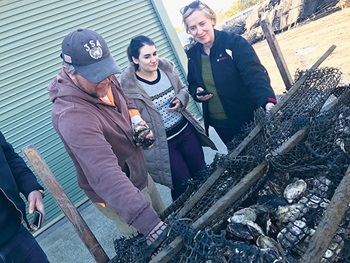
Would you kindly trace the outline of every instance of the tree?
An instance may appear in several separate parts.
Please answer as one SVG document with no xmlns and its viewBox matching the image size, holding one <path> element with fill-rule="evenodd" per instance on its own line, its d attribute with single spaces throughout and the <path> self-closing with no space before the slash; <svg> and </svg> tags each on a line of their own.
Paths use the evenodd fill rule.
<svg viewBox="0 0 350 263">
<path fill-rule="evenodd" d="M 233 3 L 233 4 L 229 9 L 224 12 L 220 12 L 218 15 L 219 19 L 222 21 L 223 21 L 233 16 L 254 5 L 260 2 L 260 0 L 238 0 Z"/>
</svg>

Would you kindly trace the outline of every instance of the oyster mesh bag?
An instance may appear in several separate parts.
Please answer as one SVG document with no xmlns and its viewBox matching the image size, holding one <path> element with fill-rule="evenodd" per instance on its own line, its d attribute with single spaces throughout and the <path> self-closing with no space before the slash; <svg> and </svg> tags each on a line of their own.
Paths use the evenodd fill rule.
<svg viewBox="0 0 350 263">
<path fill-rule="evenodd" d="M 230 151 L 227 155 L 217 155 L 212 162 L 198 179 L 190 180 L 187 191 L 175 202 L 168 207 L 161 217 L 167 224 L 167 229 L 159 245 L 148 246 L 143 237 L 139 236 L 132 239 L 115 239 L 116 262 L 149 262 L 151 258 L 170 244 L 179 236 L 183 242 L 180 252 L 172 256 L 171 262 L 299 262 L 307 249 L 310 239 L 317 230 L 318 223 L 322 219 L 335 190 L 338 186 L 350 164 L 350 86 L 338 86 L 341 74 L 337 68 L 321 68 L 307 74 L 299 69 L 295 75 L 295 81 L 306 77 L 305 81 L 292 93 L 284 95 L 278 98 L 281 109 L 271 117 L 261 110 L 257 110 L 253 122 L 245 126 L 241 134 L 234 138 L 229 147 Z M 350 230 L 350 211 L 347 211 L 323 257 L 321 262 L 350 262 L 349 236 Z M 234 200 L 227 199 L 229 203 L 220 213 L 211 215 L 211 220 L 203 222 L 212 208 L 218 206 L 218 201 L 230 194 L 230 190 L 239 183 L 260 164 L 266 165 L 266 169 L 260 177 Z M 261 127 L 258 133 L 250 138 L 244 148 L 237 154 L 232 154 L 256 127 Z M 286 150 L 284 145 L 289 145 L 290 140 L 301 131 L 305 131 L 301 137 Z M 203 188 L 218 170 L 223 171 L 204 191 Z M 199 199 L 194 202 L 193 197 L 203 191 Z M 190 204 L 190 209 L 182 209 Z"/>
</svg>

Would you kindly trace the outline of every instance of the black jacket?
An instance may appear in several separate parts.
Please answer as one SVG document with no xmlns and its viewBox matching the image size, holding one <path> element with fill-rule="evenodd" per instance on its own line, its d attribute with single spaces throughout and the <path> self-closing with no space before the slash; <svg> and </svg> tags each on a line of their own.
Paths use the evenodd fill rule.
<svg viewBox="0 0 350 263">
<path fill-rule="evenodd" d="M 5 203 L 1 203 L 0 222 L 1 233 L 0 236 L 0 245 L 4 243 L 20 228 L 22 219 L 26 222 L 28 227 L 25 209 L 25 204 L 23 200 L 20 196 L 20 192 L 27 198 L 30 192 L 43 188 L 37 181 L 35 176 L 27 166 L 22 158 L 16 153 L 11 145 L 6 140 L 0 131 L 0 200 Z"/>
<path fill-rule="evenodd" d="M 235 132 L 240 133 L 242 125 L 252 120 L 254 112 L 258 107 L 263 107 L 269 102 L 276 103 L 275 95 L 270 83 L 270 79 L 266 70 L 260 61 L 252 46 L 242 37 L 233 33 L 229 33 L 222 31 L 214 30 L 215 38 L 213 45 L 210 51 L 210 60 L 214 82 L 225 112 Z M 198 43 L 187 51 L 188 63 L 188 76 L 189 90 L 194 100 L 198 101 L 195 94 L 197 87 L 206 88 L 202 78 L 201 65 L 201 60 L 202 44 Z M 206 131 L 208 131 L 208 117 L 207 102 L 203 102 L 203 114 Z"/>
</svg>

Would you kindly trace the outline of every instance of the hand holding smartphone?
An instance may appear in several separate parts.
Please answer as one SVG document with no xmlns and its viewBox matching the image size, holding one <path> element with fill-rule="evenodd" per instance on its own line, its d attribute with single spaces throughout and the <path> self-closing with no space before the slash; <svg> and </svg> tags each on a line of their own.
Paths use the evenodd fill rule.
<svg viewBox="0 0 350 263">
<path fill-rule="evenodd" d="M 214 94 L 210 92 L 209 92 L 205 90 L 204 91 L 198 92 L 195 94 L 198 96 L 203 96 L 211 94 Z"/>
<path fill-rule="evenodd" d="M 177 98 L 175 97 L 171 99 L 173 100 L 170 101 L 169 107 L 172 108 L 176 106 L 176 103 L 173 101 Z"/>
<path fill-rule="evenodd" d="M 41 228 L 42 225 L 43 215 L 42 213 L 36 210 L 34 210 L 34 218 L 32 223 L 30 224 L 31 230 L 35 231 Z"/>
</svg>

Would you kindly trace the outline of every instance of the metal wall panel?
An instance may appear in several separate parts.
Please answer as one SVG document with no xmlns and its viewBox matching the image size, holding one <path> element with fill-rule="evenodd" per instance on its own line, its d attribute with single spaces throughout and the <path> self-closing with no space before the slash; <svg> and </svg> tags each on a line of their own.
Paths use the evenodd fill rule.
<svg viewBox="0 0 350 263">
<path fill-rule="evenodd" d="M 62 1 L 48 0 L 42 1 L 25 0 L 21 1 L 0 1 L 0 35 L 0 129 L 20 154 L 21 149 L 30 144 L 35 145 L 70 198 L 77 205 L 86 200 L 85 194 L 78 186 L 73 165 L 60 140 L 51 125 L 51 103 L 48 98 L 47 86 L 61 69 L 60 46 L 63 37 L 71 31 L 77 28 L 91 28 L 101 34 L 106 40 L 114 57 L 123 70 L 128 64 L 126 53 L 126 48 L 131 38 L 140 34 L 148 35 L 156 42 L 160 56 L 173 60 L 181 73 L 183 68 L 172 50 L 170 42 L 151 0 L 106 0 Z M 45 199 L 47 218 L 46 228 L 63 216 L 61 211 L 48 193 Z M 186 79 L 182 73 L 182 80 Z"/>
</svg>

